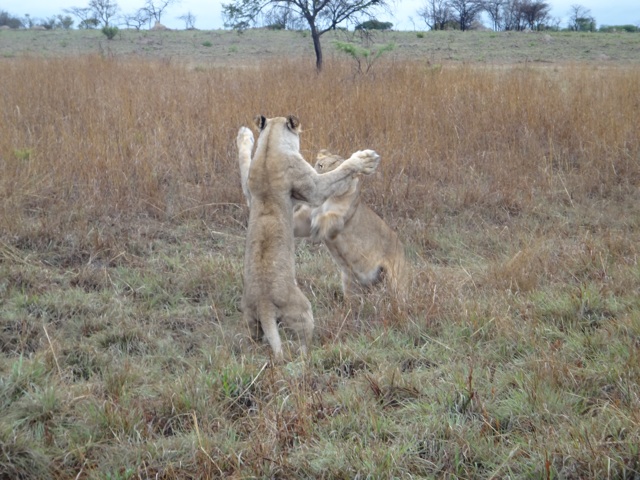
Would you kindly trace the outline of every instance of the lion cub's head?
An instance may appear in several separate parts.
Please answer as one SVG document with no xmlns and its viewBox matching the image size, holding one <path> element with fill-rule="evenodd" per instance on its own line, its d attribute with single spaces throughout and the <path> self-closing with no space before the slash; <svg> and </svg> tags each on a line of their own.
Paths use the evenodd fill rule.
<svg viewBox="0 0 640 480">
<path fill-rule="evenodd" d="M 269 144 L 270 148 L 275 147 L 281 151 L 299 151 L 299 135 L 301 131 L 300 122 L 295 115 L 290 115 L 286 117 L 281 117 L 267 118 L 263 115 L 259 115 L 254 118 L 255 125 L 259 130 L 258 143 L 256 154 L 261 150 L 261 145 Z"/>
<path fill-rule="evenodd" d="M 316 158 L 315 169 L 320 174 L 329 172 L 335 169 L 346 160 L 338 155 L 333 154 L 327 150 L 324 149 L 319 151 Z"/>
</svg>

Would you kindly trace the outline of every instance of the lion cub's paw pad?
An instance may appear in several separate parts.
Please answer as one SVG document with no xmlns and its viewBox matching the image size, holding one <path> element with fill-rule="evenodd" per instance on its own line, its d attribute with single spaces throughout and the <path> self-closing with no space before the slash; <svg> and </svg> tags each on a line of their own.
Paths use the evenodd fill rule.
<svg viewBox="0 0 640 480">
<path fill-rule="evenodd" d="M 253 144 L 254 140 L 253 132 L 248 128 L 244 126 L 241 126 L 238 132 L 237 138 L 237 142 L 240 146 L 240 144 L 248 143 Z"/>
<path fill-rule="evenodd" d="M 356 158 L 359 160 L 361 167 L 361 173 L 365 174 L 369 174 L 373 173 L 376 169 L 380 161 L 380 157 L 375 151 L 371 150 L 361 150 L 363 151 L 358 151 L 353 154 L 351 158 Z"/>
</svg>

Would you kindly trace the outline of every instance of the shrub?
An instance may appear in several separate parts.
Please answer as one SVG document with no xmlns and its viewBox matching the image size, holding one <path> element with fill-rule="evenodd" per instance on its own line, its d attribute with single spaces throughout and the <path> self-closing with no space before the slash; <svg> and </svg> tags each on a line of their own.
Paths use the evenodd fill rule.
<svg viewBox="0 0 640 480">
<path fill-rule="evenodd" d="M 14 149 L 14 155 L 16 159 L 21 160 L 29 160 L 32 154 L 32 150 L 27 148 L 23 148 L 25 149 Z"/>
<path fill-rule="evenodd" d="M 119 31 L 118 27 L 114 26 L 104 26 L 101 31 L 106 36 L 108 40 L 112 40 L 118 32 Z"/>
<path fill-rule="evenodd" d="M 276 23 L 269 24 L 264 27 L 268 30 L 283 30 L 287 27 L 286 26 L 284 22 L 274 22 Z"/>
<path fill-rule="evenodd" d="M 356 69 L 358 73 L 368 73 L 372 68 L 374 64 L 384 53 L 392 50 L 395 48 L 395 44 L 391 43 L 374 49 L 365 48 L 351 43 L 337 41 L 333 43 L 336 46 L 337 50 L 350 56 L 356 62 Z"/>
<path fill-rule="evenodd" d="M 373 19 L 361 23 L 355 27 L 355 30 L 390 30 L 393 25 L 391 22 L 383 22 Z"/>
</svg>

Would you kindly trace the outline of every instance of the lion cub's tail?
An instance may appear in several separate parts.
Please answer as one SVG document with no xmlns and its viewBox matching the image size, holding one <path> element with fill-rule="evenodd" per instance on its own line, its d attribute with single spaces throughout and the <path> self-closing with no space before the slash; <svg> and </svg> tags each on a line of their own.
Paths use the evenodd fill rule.
<svg viewBox="0 0 640 480">
<path fill-rule="evenodd" d="M 258 303 L 257 313 L 263 332 L 263 333 L 270 345 L 277 361 L 281 361 L 283 358 L 281 339 L 278 332 L 277 325 L 277 308 L 272 302 L 265 300 Z"/>
</svg>

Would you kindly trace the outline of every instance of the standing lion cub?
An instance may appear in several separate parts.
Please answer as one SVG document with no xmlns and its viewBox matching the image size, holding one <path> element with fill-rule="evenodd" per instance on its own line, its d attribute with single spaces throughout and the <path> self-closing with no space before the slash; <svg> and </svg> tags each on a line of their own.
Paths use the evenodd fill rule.
<svg viewBox="0 0 640 480">
<path fill-rule="evenodd" d="M 304 205 L 297 207 L 294 216 L 294 232 L 296 237 L 310 237 L 315 241 L 323 241 L 341 270 L 343 292 L 346 297 L 358 294 L 383 281 L 396 299 L 402 301 L 406 299 L 408 278 L 404 247 L 397 235 L 375 212 L 360 200 L 361 183 L 359 178 L 355 178 L 346 192 L 332 196 L 319 207 L 314 208 Z M 343 164 L 344 159 L 325 150 L 318 153 L 315 170 L 321 174 L 335 170 Z"/>
<path fill-rule="evenodd" d="M 260 326 L 273 351 L 276 361 L 283 360 L 283 350 L 277 327 L 278 321 L 296 333 L 302 343 L 301 350 L 305 351 L 312 336 L 314 325 L 311 304 L 296 284 L 294 259 L 295 249 L 293 218 L 293 203 L 304 202 L 314 206 L 320 205 L 330 196 L 342 193 L 348 189 L 354 176 L 359 173 L 369 174 L 374 172 L 379 162 L 379 156 L 372 150 L 357 151 L 334 170 L 320 175 L 304 160 L 299 151 L 300 124 L 295 116 L 268 118 L 260 116 L 255 118 L 259 133 L 255 153 L 252 160 L 253 134 L 247 127 L 241 127 L 238 133 L 237 142 L 242 183 L 250 208 L 245 250 L 242 307 L 244 319 L 255 333 Z"/>
</svg>

